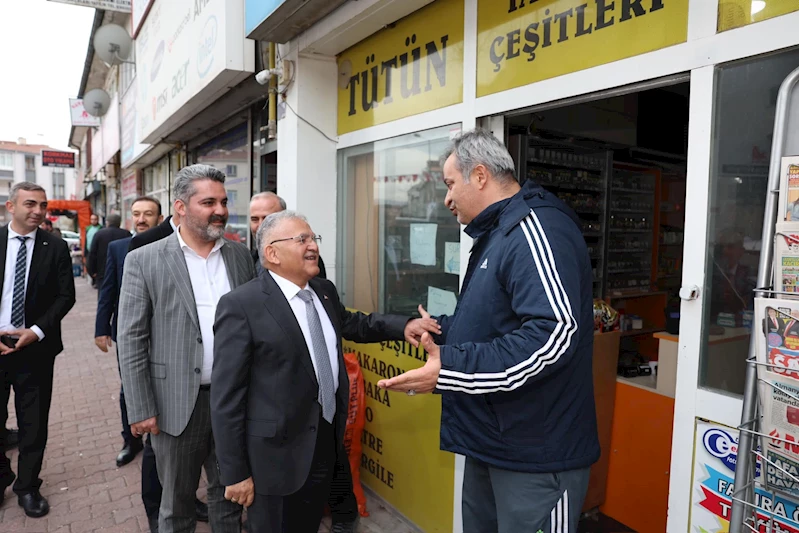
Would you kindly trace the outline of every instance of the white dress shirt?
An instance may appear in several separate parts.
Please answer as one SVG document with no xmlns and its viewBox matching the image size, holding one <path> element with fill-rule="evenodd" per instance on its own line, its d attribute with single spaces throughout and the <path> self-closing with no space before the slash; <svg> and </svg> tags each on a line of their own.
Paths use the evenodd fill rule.
<svg viewBox="0 0 799 533">
<path fill-rule="evenodd" d="M 203 344 L 203 365 L 201 377 L 201 384 L 210 384 L 212 375 L 214 339 L 213 329 L 217 304 L 220 298 L 231 290 L 230 284 L 221 251 L 222 247 L 225 243 L 224 239 L 218 239 L 207 258 L 203 258 L 187 245 L 180 234 L 180 225 L 176 232 L 180 246 L 184 253 L 197 310 Z"/>
<path fill-rule="evenodd" d="M 8 228 L 8 238 L 2 294 L 0 302 L 0 332 L 15 329 L 11 322 L 15 270 L 17 257 L 21 243 L 16 237 L 24 236 L 13 230 L 9 223 Z M 30 270 L 37 229 L 25 235 L 29 238 L 25 241 L 27 254 L 25 278 L 25 287 L 27 291 Z M 46 336 L 38 326 L 27 323 L 27 317 L 23 316 L 23 328 L 28 327 L 35 332 L 40 341 Z"/>
<path fill-rule="evenodd" d="M 307 289 L 312 293 L 314 305 L 319 316 L 324 334 L 332 371 L 334 384 L 334 390 L 338 390 L 339 380 L 339 369 L 336 333 L 329 317 L 318 296 L 307 283 L 302 289 L 292 282 L 270 271 L 269 272 L 283 293 L 291 307 L 302 331 L 311 359 L 318 382 L 319 374 L 306 311 L 306 303 L 296 295 L 303 289 Z"/>
</svg>

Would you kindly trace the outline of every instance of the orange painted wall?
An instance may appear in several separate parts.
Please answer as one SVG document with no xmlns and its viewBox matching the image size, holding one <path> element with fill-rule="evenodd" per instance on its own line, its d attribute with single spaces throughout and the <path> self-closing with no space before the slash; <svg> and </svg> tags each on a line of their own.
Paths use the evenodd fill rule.
<svg viewBox="0 0 799 533">
<path fill-rule="evenodd" d="M 606 497 L 605 503 L 600 507 L 600 511 L 640 533 L 663 533 L 666 529 L 674 403 L 674 399 L 623 383 L 617 382 Z"/>
</svg>

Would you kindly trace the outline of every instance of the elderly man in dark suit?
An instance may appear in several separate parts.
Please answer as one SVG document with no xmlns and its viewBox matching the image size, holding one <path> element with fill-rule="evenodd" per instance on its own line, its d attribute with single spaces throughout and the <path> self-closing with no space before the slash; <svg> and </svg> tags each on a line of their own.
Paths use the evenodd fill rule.
<svg viewBox="0 0 799 533">
<path fill-rule="evenodd" d="M 69 251 L 65 241 L 38 228 L 46 214 L 47 200 L 44 188 L 33 183 L 21 182 L 12 186 L 6 206 L 12 218 L 10 223 L 0 229 L 0 254 L 4 259 L 0 264 L 2 285 L 0 305 L 0 403 L 7 405 L 12 385 L 15 392 L 15 406 L 19 427 L 19 457 L 16 477 L 6 454 L 0 454 L 0 504 L 3 500 L 5 488 L 14 483 L 13 489 L 27 516 L 37 518 L 49 513 L 49 504 L 39 491 L 42 482 L 39 478 L 47 441 L 55 357 L 62 351 L 61 322 L 75 303 L 75 288 Z M 6 427 L 7 409 L 1 409 L 0 427 Z"/>
<path fill-rule="evenodd" d="M 260 533 L 316 533 L 332 485 L 339 487 L 341 499 L 352 492 L 349 464 L 343 442 L 347 413 L 349 385 L 340 342 L 341 337 L 358 342 L 405 339 L 417 346 L 423 331 L 440 332 L 434 319 L 411 319 L 399 316 L 353 313 L 345 309 L 332 282 L 318 278 L 318 238 L 303 217 L 287 210 L 267 216 L 258 231 L 257 242 L 266 273 L 223 296 L 218 303 L 215 325 L 214 364 L 211 394 L 211 413 L 222 484 L 226 485 L 225 497 L 248 508 L 249 530 Z M 344 478 L 347 488 L 335 482 Z"/>
</svg>

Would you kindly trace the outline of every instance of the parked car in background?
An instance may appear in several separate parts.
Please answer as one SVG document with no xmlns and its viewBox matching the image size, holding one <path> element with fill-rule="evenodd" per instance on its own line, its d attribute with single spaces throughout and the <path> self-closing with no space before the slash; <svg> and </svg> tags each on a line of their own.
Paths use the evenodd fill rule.
<svg viewBox="0 0 799 533">
<path fill-rule="evenodd" d="M 70 251 L 76 248 L 80 248 L 80 234 L 76 232 L 61 229 L 62 237 L 67 243 Z"/>
</svg>

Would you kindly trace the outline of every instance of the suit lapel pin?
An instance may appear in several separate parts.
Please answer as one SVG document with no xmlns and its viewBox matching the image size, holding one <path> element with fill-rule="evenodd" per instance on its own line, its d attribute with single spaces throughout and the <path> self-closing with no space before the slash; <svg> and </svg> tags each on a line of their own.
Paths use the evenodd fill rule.
<svg viewBox="0 0 799 533">
<path fill-rule="evenodd" d="M 43 241 L 43 245 L 45 246 L 48 245 L 48 241 Z"/>
<path fill-rule="evenodd" d="M 328 298 L 328 296 L 327 295 L 323 295 L 323 297 L 326 301 Z"/>
</svg>

